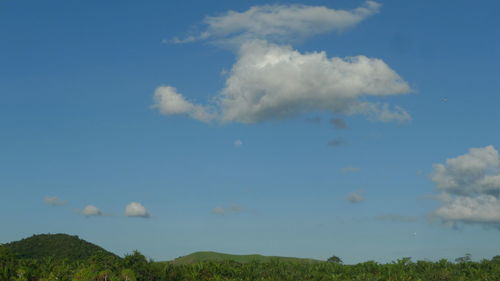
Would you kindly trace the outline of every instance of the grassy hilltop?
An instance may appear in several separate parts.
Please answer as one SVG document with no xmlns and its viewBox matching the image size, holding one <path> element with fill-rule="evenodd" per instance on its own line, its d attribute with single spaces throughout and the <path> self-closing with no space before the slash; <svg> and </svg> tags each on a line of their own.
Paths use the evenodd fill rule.
<svg viewBox="0 0 500 281">
<path fill-rule="evenodd" d="M 226 254 L 222 253 L 207 251 L 200 251 L 202 252 L 197 252 L 184 256 L 175 259 L 170 263 L 178 265 L 189 264 L 204 262 L 217 262 L 232 261 L 240 263 L 259 262 L 269 262 L 273 260 L 276 260 L 284 262 L 292 262 L 309 263 L 320 262 L 319 260 L 290 257 L 268 256 L 258 255 L 260 254 L 242 255 Z"/>
</svg>

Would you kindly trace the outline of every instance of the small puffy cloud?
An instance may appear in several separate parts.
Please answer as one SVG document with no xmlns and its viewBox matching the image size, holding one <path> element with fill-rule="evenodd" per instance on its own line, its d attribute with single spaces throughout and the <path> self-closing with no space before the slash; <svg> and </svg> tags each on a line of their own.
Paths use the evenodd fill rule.
<svg viewBox="0 0 500 281">
<path fill-rule="evenodd" d="M 236 213 L 241 212 L 242 209 L 241 206 L 237 205 L 231 205 L 229 208 L 230 211 Z"/>
<path fill-rule="evenodd" d="M 87 205 L 81 212 L 81 214 L 88 217 L 93 216 L 101 216 L 102 214 L 102 212 L 96 206 L 92 205 Z"/>
<path fill-rule="evenodd" d="M 500 161 L 498 152 L 492 145 L 480 148 L 471 148 L 468 153 L 454 158 L 447 159 L 445 163 L 434 164 L 433 171 L 431 175 L 431 179 L 441 193 L 434 197 L 441 202 L 442 206 L 437 209 L 433 214 L 444 222 L 453 225 L 460 223 L 471 223 L 487 225 L 493 225 L 500 228 Z"/>
<path fill-rule="evenodd" d="M 344 58 L 328 58 L 324 52 L 301 53 L 288 46 L 275 45 L 261 40 L 245 42 L 239 52 L 237 61 L 233 66 L 227 78 L 224 89 L 213 100 L 211 106 L 195 105 L 186 99 L 172 87 L 167 86 L 159 87 L 155 93 L 155 103 L 153 107 L 159 109 L 161 113 L 167 115 L 182 114 L 204 122 L 216 121 L 223 122 L 256 123 L 293 117 L 304 113 L 318 111 L 328 111 L 335 114 L 350 115 L 365 115 L 368 119 L 386 122 L 395 121 L 399 122 L 411 120 L 410 115 L 403 109 L 397 106 L 392 109 L 388 104 L 364 101 L 364 97 L 378 97 L 400 95 L 410 92 L 410 87 L 399 75 L 380 59 L 359 56 Z"/>
<path fill-rule="evenodd" d="M 357 191 L 349 194 L 348 195 L 346 199 L 351 203 L 355 204 L 356 203 L 362 202 L 364 199 L 364 198 L 361 193 L 361 191 Z"/>
<path fill-rule="evenodd" d="M 407 223 L 416 222 L 420 219 L 418 217 L 408 216 L 399 215 L 395 214 L 385 214 L 387 215 L 376 216 L 375 219 L 381 221 L 386 221 L 402 223 Z"/>
<path fill-rule="evenodd" d="M 149 212 L 147 210 L 142 204 L 136 202 L 132 202 L 126 206 L 125 211 L 125 216 L 132 217 L 136 217 L 149 218 L 150 216 Z"/>
<path fill-rule="evenodd" d="M 229 207 L 216 207 L 212 209 L 212 213 L 216 215 L 222 216 L 241 212 L 241 207 L 237 205 L 232 205 Z"/>
<path fill-rule="evenodd" d="M 333 139 L 329 141 L 328 141 L 327 145 L 333 147 L 341 146 L 342 145 L 346 144 L 346 142 L 343 138 L 339 137 Z"/>
<path fill-rule="evenodd" d="M 61 200 L 60 198 L 53 196 L 45 196 L 43 199 L 44 202 L 49 205 L 54 206 L 62 206 L 66 204 L 68 202 L 64 200 Z"/>
<path fill-rule="evenodd" d="M 233 144 L 235 147 L 240 147 L 244 144 L 243 143 L 242 141 L 238 139 L 239 140 L 235 140 Z"/>
<path fill-rule="evenodd" d="M 347 124 L 346 123 L 343 119 L 337 118 L 333 118 L 330 120 L 330 124 L 336 129 L 345 129 L 347 128 Z"/>
<path fill-rule="evenodd" d="M 343 173 L 356 173 L 360 171 L 360 168 L 349 166 L 342 168 L 341 171 Z"/>
<path fill-rule="evenodd" d="M 292 5 L 268 5 L 254 6 L 243 12 L 230 11 L 220 16 L 205 17 L 204 22 L 207 26 L 206 30 L 197 35 L 191 35 L 182 39 L 174 38 L 172 43 L 185 43 L 200 40 L 208 40 L 220 45 L 232 47 L 237 46 L 249 40 L 260 39 L 280 43 L 289 43 L 299 41 L 318 34 L 334 31 L 340 31 L 353 26 L 370 16 L 377 13 L 381 5 L 373 1 L 366 1 L 363 5 L 352 10 L 337 10 L 322 6 Z"/>
<path fill-rule="evenodd" d="M 219 215 L 223 215 L 227 212 L 226 211 L 223 207 L 215 207 L 212 211 L 214 214 Z"/>
</svg>

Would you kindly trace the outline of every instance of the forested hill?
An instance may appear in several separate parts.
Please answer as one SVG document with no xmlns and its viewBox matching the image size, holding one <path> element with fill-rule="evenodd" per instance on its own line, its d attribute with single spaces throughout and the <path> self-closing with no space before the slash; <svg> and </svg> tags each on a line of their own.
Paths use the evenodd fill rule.
<svg viewBox="0 0 500 281">
<path fill-rule="evenodd" d="M 38 234 L 21 240 L 8 243 L 3 245 L 19 258 L 40 259 L 40 258 L 51 257 L 55 259 L 68 259 L 73 261 L 80 260 L 85 260 L 93 256 L 99 256 L 119 259 L 118 256 L 98 246 L 81 239 L 77 236 L 73 236 L 65 234 Z"/>
</svg>

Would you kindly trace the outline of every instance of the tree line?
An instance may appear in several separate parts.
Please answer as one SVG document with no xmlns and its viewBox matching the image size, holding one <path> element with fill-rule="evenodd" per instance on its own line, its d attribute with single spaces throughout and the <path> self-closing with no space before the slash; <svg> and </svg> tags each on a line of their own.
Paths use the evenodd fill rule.
<svg viewBox="0 0 500 281">
<path fill-rule="evenodd" d="M 30 259 L 16 257 L 8 248 L 0 245 L 0 281 L 168 281 L 223 281 L 279 281 L 290 280 L 345 281 L 349 280 L 370 281 L 408 281 L 412 280 L 419 281 L 447 280 L 452 281 L 470 280 L 487 281 L 500 280 L 500 256 L 478 262 L 472 262 L 469 255 L 457 259 L 454 263 L 444 259 L 436 262 L 424 261 L 413 262 L 410 258 L 404 258 L 388 264 L 382 264 L 372 261 L 351 265 L 343 265 L 339 257 L 329 258 L 330 262 L 312 263 L 291 262 L 276 260 L 269 262 L 261 262 L 239 263 L 230 261 L 220 262 L 206 262 L 184 265 L 176 265 L 166 262 L 155 262 L 148 259 L 137 250 L 121 259 L 102 253 L 96 254 L 85 260 L 56 259 L 49 257 Z"/>
</svg>

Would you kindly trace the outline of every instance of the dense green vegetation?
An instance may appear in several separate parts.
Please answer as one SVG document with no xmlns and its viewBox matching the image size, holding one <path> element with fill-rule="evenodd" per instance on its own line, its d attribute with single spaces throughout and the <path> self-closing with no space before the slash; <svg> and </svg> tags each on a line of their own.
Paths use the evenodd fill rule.
<svg viewBox="0 0 500 281">
<path fill-rule="evenodd" d="M 186 256 L 180 257 L 170 262 L 177 265 L 190 264 L 202 262 L 217 262 L 232 261 L 240 263 L 259 262 L 269 262 L 272 260 L 278 260 L 282 262 L 320 262 L 319 260 L 309 259 L 305 259 L 290 257 L 266 256 L 256 254 L 250 255 L 237 255 L 227 254 L 215 252 L 206 251 L 204 252 L 196 252 Z"/>
<path fill-rule="evenodd" d="M 73 236 L 65 234 L 43 234 L 37 235 L 3 245 L 19 258 L 36 259 L 46 258 L 50 257 L 54 259 L 85 260 L 93 256 L 99 255 L 108 256 L 111 258 L 119 258 L 118 256 L 98 246 L 81 239 L 77 236 Z"/>
<path fill-rule="evenodd" d="M 226 258 L 232 259 L 234 255 L 227 255 L 210 252 L 203 252 L 194 254 L 198 259 L 220 257 L 220 261 L 205 261 L 181 264 L 172 262 L 156 262 L 146 259 L 138 250 L 122 258 L 99 251 L 84 260 L 78 255 L 79 259 L 57 258 L 41 252 L 36 257 L 16 256 L 8 246 L 0 245 L 0 281 L 146 281 L 206 281 L 210 280 L 219 281 L 273 281 L 296 280 L 338 281 L 343 280 L 376 281 L 427 281 L 442 280 L 457 281 L 470 280 L 485 281 L 500 280 L 500 256 L 478 262 L 471 261 L 470 255 L 457 258 L 455 264 L 444 259 L 437 262 L 421 261 L 412 262 L 410 258 L 404 258 L 388 264 L 381 264 L 371 261 L 353 265 L 342 265 L 340 258 L 333 256 L 329 262 L 312 262 L 308 260 L 275 258 L 266 258 L 262 261 L 244 259 L 240 262 L 221 259 Z"/>
</svg>

